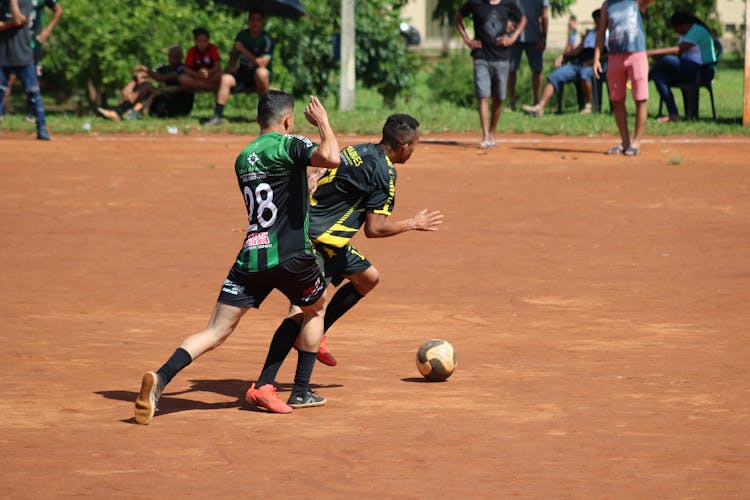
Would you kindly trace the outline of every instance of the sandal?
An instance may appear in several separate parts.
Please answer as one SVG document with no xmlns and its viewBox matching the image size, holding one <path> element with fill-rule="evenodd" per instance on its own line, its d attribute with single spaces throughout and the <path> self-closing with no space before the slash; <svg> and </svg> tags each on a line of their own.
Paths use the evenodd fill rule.
<svg viewBox="0 0 750 500">
<path fill-rule="evenodd" d="M 639 149 L 635 147 L 630 146 L 624 150 L 623 155 L 629 157 L 638 156 L 640 153 Z"/>
<path fill-rule="evenodd" d="M 605 155 L 615 155 L 620 154 L 624 152 L 622 145 L 618 145 L 604 152 Z"/>
</svg>

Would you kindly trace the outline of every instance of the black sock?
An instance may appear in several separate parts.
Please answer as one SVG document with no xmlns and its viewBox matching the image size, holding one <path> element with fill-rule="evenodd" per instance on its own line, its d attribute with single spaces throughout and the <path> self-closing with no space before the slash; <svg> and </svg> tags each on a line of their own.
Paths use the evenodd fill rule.
<svg viewBox="0 0 750 500">
<path fill-rule="evenodd" d="M 192 361 L 191 355 L 184 349 L 180 347 L 173 354 L 169 359 L 157 372 L 165 386 L 170 382 L 177 373 L 189 365 Z"/>
<path fill-rule="evenodd" d="M 120 116 L 124 115 L 127 111 L 133 107 L 133 103 L 127 100 L 123 100 L 118 106 L 115 110 Z"/>
<path fill-rule="evenodd" d="M 223 116 L 224 105 L 217 103 L 215 105 L 214 116 L 221 119 Z"/>
<path fill-rule="evenodd" d="M 331 326 L 335 322 L 357 303 L 361 299 L 364 297 L 354 286 L 351 282 L 348 282 L 336 292 L 326 309 L 324 320 L 324 330 L 327 331 Z"/>
<path fill-rule="evenodd" d="M 292 391 L 292 396 L 303 395 L 309 390 L 309 383 L 317 356 L 317 352 L 310 352 L 299 350 L 298 353 L 298 361 L 294 381 L 294 387 Z"/>
<path fill-rule="evenodd" d="M 300 325 L 290 318 L 286 318 L 280 325 L 275 332 L 271 342 L 265 363 L 260 376 L 256 382 L 256 387 L 260 387 L 267 384 L 273 384 L 280 368 L 284 360 L 291 350 L 300 332 Z"/>
</svg>

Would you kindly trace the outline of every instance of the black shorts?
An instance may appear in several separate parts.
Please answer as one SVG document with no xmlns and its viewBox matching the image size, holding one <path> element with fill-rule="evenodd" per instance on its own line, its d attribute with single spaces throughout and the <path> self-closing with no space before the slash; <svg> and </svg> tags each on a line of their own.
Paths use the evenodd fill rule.
<svg viewBox="0 0 750 500">
<path fill-rule="evenodd" d="M 345 276 L 351 275 L 365 270 L 372 266 L 365 256 L 350 244 L 340 248 L 317 243 L 315 244 L 319 261 L 324 270 L 326 282 L 338 286 L 343 280 Z"/>
<path fill-rule="evenodd" d="M 220 303 L 239 307 L 258 308 L 273 289 L 277 289 L 283 293 L 292 304 L 303 307 L 315 304 L 325 291 L 326 285 L 322 272 L 314 256 L 300 255 L 286 260 L 272 269 L 256 272 L 244 272 L 235 266 L 231 268 L 218 297 Z"/>
<path fill-rule="evenodd" d="M 235 74 L 236 86 L 232 90 L 232 92 L 243 92 L 254 91 L 256 87 L 255 78 L 255 68 L 250 68 L 240 67 Z M 269 80 L 272 75 L 269 74 Z"/>
</svg>

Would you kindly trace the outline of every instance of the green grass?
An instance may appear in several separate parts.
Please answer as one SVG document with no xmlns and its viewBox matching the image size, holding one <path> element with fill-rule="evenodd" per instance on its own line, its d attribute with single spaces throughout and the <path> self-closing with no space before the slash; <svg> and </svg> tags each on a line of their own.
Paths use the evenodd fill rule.
<svg viewBox="0 0 750 500">
<path fill-rule="evenodd" d="M 253 95 L 234 95 L 225 109 L 225 124 L 220 127 L 205 129 L 199 123 L 213 115 L 213 94 L 204 93 L 197 95 L 193 112 L 189 117 L 170 119 L 145 118 L 135 121 L 110 122 L 91 112 L 76 113 L 74 104 L 57 105 L 45 98 L 45 105 L 48 111 L 48 126 L 52 134 L 111 134 L 120 133 L 143 134 L 168 134 L 168 127 L 176 127 L 179 134 L 210 134 L 214 133 L 257 134 L 258 128 L 249 118 L 255 115 L 257 97 Z M 378 134 L 386 117 L 393 112 L 410 113 L 419 119 L 424 133 L 455 132 L 479 132 L 478 115 L 475 107 L 459 107 L 446 102 L 436 102 L 432 96 L 427 81 L 430 65 L 426 64 L 419 74 L 417 84 L 410 98 L 400 100 L 394 109 L 386 108 L 377 92 L 369 89 L 357 88 L 357 109 L 348 112 L 337 110 L 335 97 L 323 98 L 334 130 L 341 133 Z M 743 78 L 742 61 L 729 57 L 720 64 L 714 84 L 714 93 L 718 117 L 715 122 L 711 117 L 710 100 L 707 91 L 701 90 L 699 120 L 664 124 L 652 120 L 657 115 L 659 98 L 654 87 L 650 85 L 649 116 L 646 132 L 650 135 L 670 135 L 674 134 L 715 135 L 750 134 L 750 127 L 743 127 L 741 123 Z M 573 86 L 569 85 L 565 93 L 563 114 L 556 114 L 557 102 L 554 95 L 543 118 L 533 118 L 520 112 L 502 113 L 499 128 L 500 133 L 540 133 L 550 135 L 591 135 L 616 133 L 614 121 L 605 98 L 603 113 L 582 117 L 578 115 Z M 34 133 L 34 124 L 26 121 L 22 113 L 6 114 L 1 129 Z M 518 77 L 519 107 L 528 99 L 529 76 L 523 67 Z M 304 120 L 302 103 L 297 104 L 297 128 L 300 133 L 313 134 L 314 130 Z M 23 94 L 17 86 L 11 97 L 11 106 L 17 110 L 24 109 Z M 682 113 L 682 96 L 676 88 L 675 96 Z M 633 101 L 628 97 L 627 106 L 632 117 Z M 85 130 L 87 123 L 91 130 Z"/>
</svg>

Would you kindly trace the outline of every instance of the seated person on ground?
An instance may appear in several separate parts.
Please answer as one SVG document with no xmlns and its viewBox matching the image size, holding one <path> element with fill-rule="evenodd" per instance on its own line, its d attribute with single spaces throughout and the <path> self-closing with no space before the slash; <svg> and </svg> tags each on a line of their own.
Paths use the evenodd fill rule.
<svg viewBox="0 0 750 500">
<path fill-rule="evenodd" d="M 191 113 L 193 99 L 193 93 L 180 90 L 178 78 L 183 71 L 184 67 L 182 63 L 183 51 L 182 47 L 177 44 L 168 49 L 168 63 L 161 65 L 154 70 L 142 65 L 135 66 L 133 70 L 135 74 L 132 79 L 122 90 L 123 101 L 113 110 L 106 109 L 101 107 L 97 110 L 106 118 L 118 121 L 122 118 L 131 119 L 137 119 L 144 108 L 156 116 L 174 116 Z M 148 81 L 150 79 L 163 84 L 163 88 L 158 88 Z M 156 103 L 160 103 L 157 111 Z"/>
<path fill-rule="evenodd" d="M 696 81 L 705 82 L 710 82 L 715 74 L 717 58 L 713 38 L 707 26 L 693 15 L 687 12 L 677 12 L 669 19 L 669 24 L 679 35 L 678 46 L 668 48 L 647 50 L 647 56 L 661 56 L 655 62 L 649 75 L 668 110 L 668 116 L 658 118 L 662 122 L 676 121 L 680 118 L 670 86 Z"/>
<path fill-rule="evenodd" d="M 260 96 L 269 90 L 272 74 L 271 66 L 274 43 L 269 34 L 264 31 L 265 19 L 263 12 L 259 10 L 252 10 L 248 17 L 248 29 L 241 30 L 236 36 L 233 49 L 226 70 L 221 79 L 221 84 L 216 97 L 216 104 L 213 118 L 204 124 L 208 126 L 221 124 L 223 117 L 223 110 L 229 99 L 232 92 L 254 91 Z M 239 59 L 239 69 L 234 68 Z"/>
<path fill-rule="evenodd" d="M 596 29 L 600 16 L 600 8 L 592 13 L 595 27 L 587 31 L 578 46 L 556 58 L 555 63 L 557 68 L 549 76 L 538 104 L 533 106 L 527 105 L 522 106 L 523 111 L 534 116 L 541 117 L 548 102 L 554 93 L 559 90 L 565 83 L 574 82 L 580 83 L 583 94 L 585 104 L 580 113 L 585 114 L 591 113 L 593 71 L 592 67 L 596 40 Z"/>
<path fill-rule="evenodd" d="M 195 45 L 189 49 L 185 61 L 185 69 L 179 78 L 180 86 L 184 89 L 198 91 L 213 91 L 217 89 L 221 80 L 221 65 L 220 56 L 217 47 L 210 43 L 210 36 L 208 31 L 204 28 L 198 27 L 193 30 L 194 41 Z"/>
</svg>

